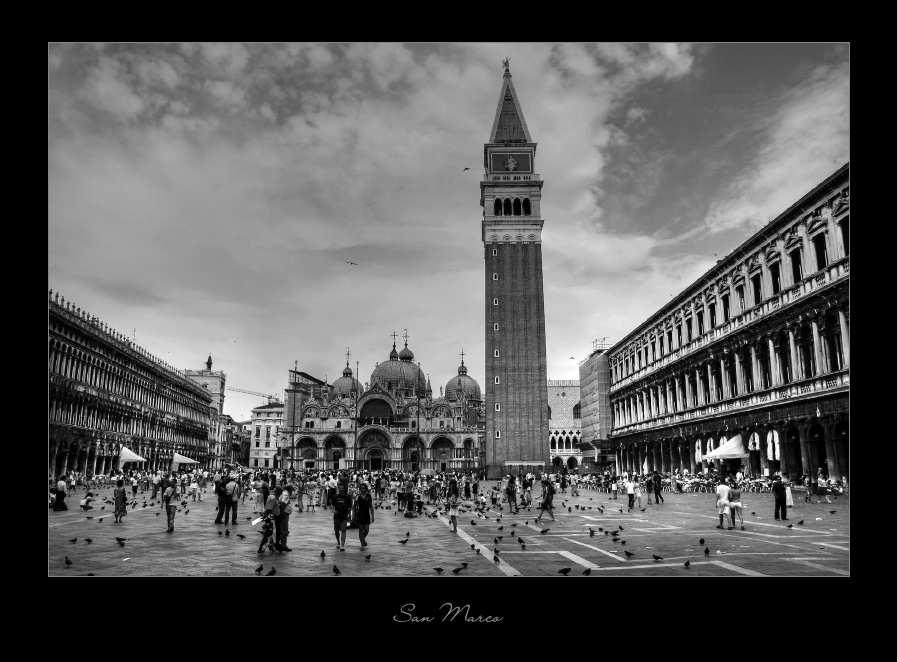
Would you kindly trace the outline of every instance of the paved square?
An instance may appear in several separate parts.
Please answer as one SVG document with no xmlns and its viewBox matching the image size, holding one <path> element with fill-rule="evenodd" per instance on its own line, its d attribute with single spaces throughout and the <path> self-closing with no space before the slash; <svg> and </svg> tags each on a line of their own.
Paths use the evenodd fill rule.
<svg viewBox="0 0 897 662">
<path fill-rule="evenodd" d="M 141 507 L 149 492 L 138 494 L 138 505 L 118 524 L 113 523 L 112 506 L 103 503 L 103 496 L 111 498 L 112 488 L 106 488 L 87 514 L 76 506 L 84 491 L 69 496 L 70 511 L 48 513 L 48 575 L 179 576 L 252 575 L 259 565 L 276 569 L 276 576 L 332 576 L 335 563 L 343 576 L 438 576 L 433 567 L 441 567 L 446 578 L 465 561 L 468 565 L 457 576 L 558 576 L 561 568 L 571 568 L 569 576 L 580 576 L 588 568 L 591 577 L 653 575 L 690 576 L 849 575 L 849 497 L 839 497 L 832 505 L 803 502 L 803 492 L 796 493 L 788 524 L 773 520 L 773 495 L 766 493 L 743 493 L 746 531 L 718 530 L 714 495 L 701 493 L 679 494 L 663 493 L 665 504 L 648 506 L 643 496 L 641 509 L 627 510 L 625 496 L 613 501 L 607 493 L 583 490 L 578 498 L 559 492 L 555 497 L 557 522 L 534 523 L 537 508 L 509 516 L 507 503 L 501 511 L 489 510 L 480 519 L 474 511 L 462 514 L 457 535 L 451 530 L 447 516 L 407 518 L 393 510 L 378 509 L 368 539 L 369 549 L 362 553 L 356 531 L 348 531 L 346 552 L 337 550 L 330 511 L 294 512 L 290 519 L 290 554 L 256 553 L 260 539 L 259 526 L 251 526 L 253 503 L 249 498 L 239 507 L 238 526 L 215 525 L 215 500 L 191 501 L 176 517 L 174 534 L 166 533 L 165 515 L 158 505 Z M 619 530 L 619 543 L 604 532 Z M 122 548 L 115 537 L 128 538 Z M 499 562 L 492 561 L 497 547 Z"/>
</svg>

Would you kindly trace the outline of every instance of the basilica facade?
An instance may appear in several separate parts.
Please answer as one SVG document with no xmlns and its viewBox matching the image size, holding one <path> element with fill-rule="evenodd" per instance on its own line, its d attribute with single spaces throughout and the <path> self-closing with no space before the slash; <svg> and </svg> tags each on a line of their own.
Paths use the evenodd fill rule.
<svg viewBox="0 0 897 662">
<path fill-rule="evenodd" d="M 369 382 L 363 385 L 355 377 L 348 360 L 340 378 L 329 384 L 297 369 L 290 371 L 282 424 L 278 429 L 278 466 L 285 468 L 323 470 L 328 469 L 474 471 L 482 467 L 485 457 L 484 442 L 485 414 L 480 386 L 469 374 L 462 358 L 458 371 L 434 397 L 430 381 L 415 362 L 406 337 L 405 347 L 398 353 L 394 342 L 387 360 L 376 365 Z"/>
<path fill-rule="evenodd" d="M 836 480 L 849 477 L 850 300 L 849 295 L 849 168 L 846 164 L 761 229 L 609 350 L 611 435 L 618 470 L 705 470 L 711 465 L 703 456 L 735 438 L 742 447 L 748 472 L 769 475 L 778 469 L 792 476 L 822 472 Z"/>
</svg>

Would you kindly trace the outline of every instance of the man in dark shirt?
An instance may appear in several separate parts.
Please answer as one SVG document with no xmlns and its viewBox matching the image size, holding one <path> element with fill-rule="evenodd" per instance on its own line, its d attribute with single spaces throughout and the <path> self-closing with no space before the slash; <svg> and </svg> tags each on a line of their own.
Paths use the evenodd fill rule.
<svg viewBox="0 0 897 662">
<path fill-rule="evenodd" d="M 347 528 L 352 506 L 352 498 L 347 493 L 347 484 L 343 482 L 339 482 L 337 488 L 337 493 L 333 498 L 330 505 L 334 515 L 334 531 L 337 541 L 337 546 L 341 551 L 345 551 L 345 544 Z"/>
<path fill-rule="evenodd" d="M 662 492 L 662 485 L 661 478 L 659 473 L 655 472 L 653 478 L 655 501 L 657 505 L 664 502 L 661 492 Z"/>
<path fill-rule="evenodd" d="M 774 514 L 775 519 L 778 520 L 788 521 L 787 515 L 786 496 L 786 491 L 785 486 L 781 479 L 781 476 L 776 476 L 776 479 L 772 486 L 775 501 Z"/>
</svg>

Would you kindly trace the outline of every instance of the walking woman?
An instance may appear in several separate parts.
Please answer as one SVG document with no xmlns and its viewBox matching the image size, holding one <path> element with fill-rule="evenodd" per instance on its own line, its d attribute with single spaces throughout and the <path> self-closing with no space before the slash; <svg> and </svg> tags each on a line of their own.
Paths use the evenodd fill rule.
<svg viewBox="0 0 897 662">
<path fill-rule="evenodd" d="M 356 499 L 354 506 L 355 508 L 354 521 L 358 527 L 359 539 L 363 551 L 367 547 L 366 538 L 369 532 L 370 526 L 374 521 L 374 514 L 373 499 L 366 483 L 360 485 L 360 493 Z"/>
<path fill-rule="evenodd" d="M 116 484 L 117 486 L 114 491 L 113 495 L 114 503 L 114 514 L 115 518 L 114 523 L 121 523 L 122 519 L 121 518 L 127 515 L 127 494 L 124 485 L 124 480 L 119 479 Z"/>
<path fill-rule="evenodd" d="M 542 483 L 542 497 L 541 510 L 540 515 L 534 520 L 539 522 L 547 509 L 552 521 L 556 521 L 553 514 L 553 503 L 552 503 L 554 491 L 555 489 L 549 480 L 543 478 Z"/>
<path fill-rule="evenodd" d="M 458 484 L 456 479 L 452 478 L 449 484 L 448 490 L 447 501 L 450 508 L 450 521 L 454 532 L 457 532 L 457 518 L 459 514 L 459 507 L 460 497 Z"/>
</svg>

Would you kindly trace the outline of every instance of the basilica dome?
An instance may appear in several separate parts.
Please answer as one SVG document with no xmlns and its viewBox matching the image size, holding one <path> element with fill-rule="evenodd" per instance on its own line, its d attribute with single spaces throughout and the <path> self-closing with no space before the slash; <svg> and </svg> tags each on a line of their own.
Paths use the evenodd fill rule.
<svg viewBox="0 0 897 662">
<path fill-rule="evenodd" d="M 459 390 L 463 392 L 464 397 L 469 400 L 482 400 L 480 387 L 476 380 L 471 377 L 467 374 L 467 370 L 462 358 L 462 362 L 458 369 L 458 376 L 450 379 L 445 388 L 445 398 L 449 400 L 457 400 Z"/>
<path fill-rule="evenodd" d="M 346 367 L 343 372 L 342 377 L 334 381 L 333 386 L 340 397 L 350 397 L 353 392 L 360 396 L 363 392 L 363 388 L 360 382 L 353 377 L 353 372 L 347 363 Z"/>
<path fill-rule="evenodd" d="M 371 382 L 374 383 L 379 380 L 384 387 L 404 391 L 410 396 L 413 392 L 423 396 L 426 389 L 426 378 L 421 369 L 407 357 L 413 357 L 413 353 L 406 347 L 402 353 L 404 357 L 400 360 L 400 356 L 394 345 L 388 361 L 378 364 L 371 376 Z"/>
</svg>

